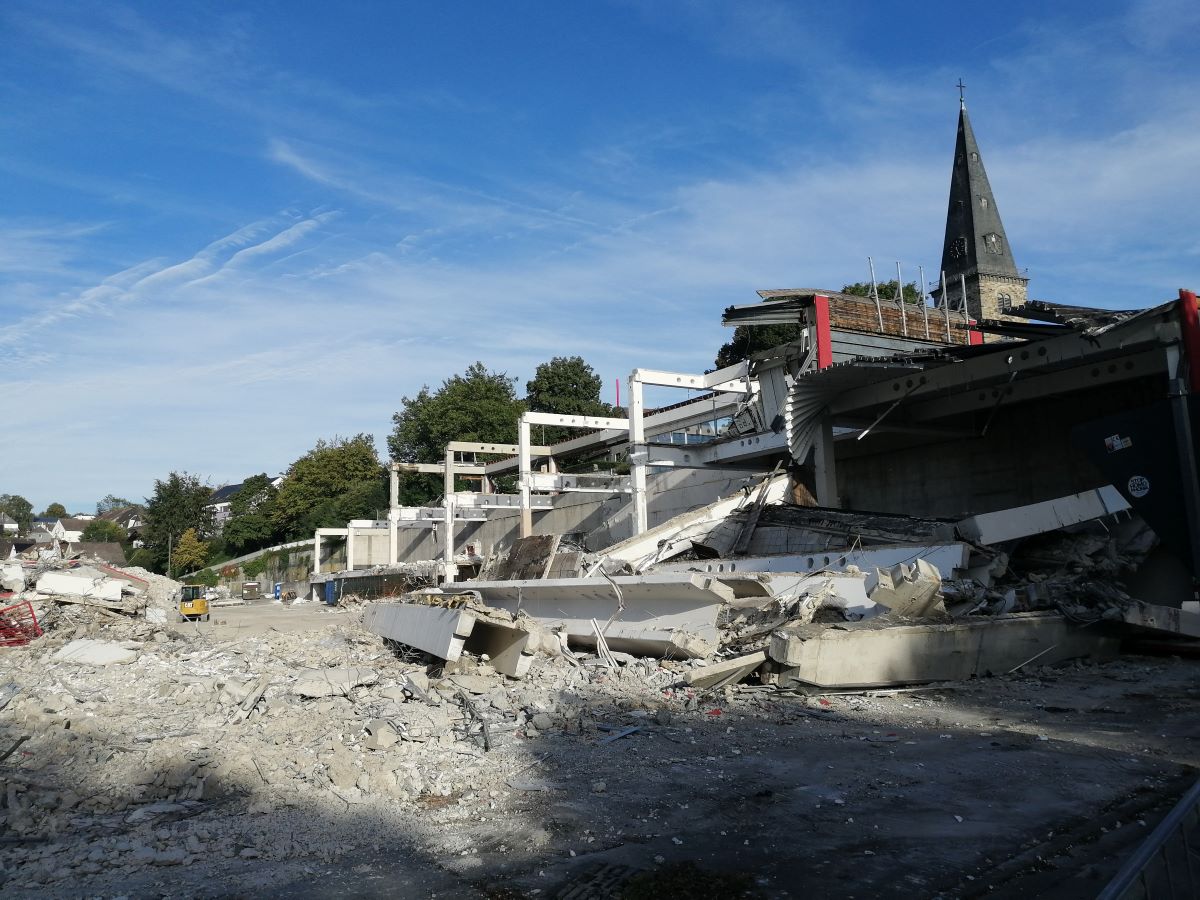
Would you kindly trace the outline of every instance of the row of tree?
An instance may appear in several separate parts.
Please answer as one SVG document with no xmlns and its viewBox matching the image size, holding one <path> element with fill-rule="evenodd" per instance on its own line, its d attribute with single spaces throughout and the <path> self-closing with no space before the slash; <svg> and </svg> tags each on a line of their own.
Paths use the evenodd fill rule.
<svg viewBox="0 0 1200 900">
<path fill-rule="evenodd" d="M 315 447 L 293 462 L 277 488 L 266 474 L 250 477 L 230 500 L 229 516 L 219 534 L 214 534 L 210 501 L 213 489 L 195 475 L 179 471 L 155 482 L 153 495 L 146 500 L 145 523 L 140 535 L 145 547 L 135 561 L 158 571 L 186 572 L 217 560 L 231 558 L 286 541 L 310 537 L 319 527 L 340 527 L 353 518 L 383 518 L 389 505 L 389 475 L 370 434 L 359 434 L 352 437 L 318 441 Z M 518 419 L 525 410 L 608 417 L 617 411 L 599 398 L 603 381 L 582 357 L 556 357 L 538 366 L 522 398 L 517 393 L 517 379 L 477 361 L 462 374 L 449 377 L 435 391 L 424 385 L 415 397 L 403 397 L 386 444 L 391 460 L 432 464 L 443 460 L 446 443 L 454 440 L 516 444 Z M 441 478 L 408 474 L 401 478 L 401 503 L 419 506 L 436 501 L 444 490 Z M 546 429 L 538 441 L 556 441 L 567 435 L 563 429 Z"/>
</svg>

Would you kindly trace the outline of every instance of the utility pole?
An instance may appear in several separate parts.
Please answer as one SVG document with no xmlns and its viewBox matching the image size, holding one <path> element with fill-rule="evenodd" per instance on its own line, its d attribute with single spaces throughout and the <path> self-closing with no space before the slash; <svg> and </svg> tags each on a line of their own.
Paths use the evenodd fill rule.
<svg viewBox="0 0 1200 900">
<path fill-rule="evenodd" d="M 167 577 L 172 578 L 172 543 L 173 535 L 170 531 L 168 534 L 168 564 Z"/>
</svg>

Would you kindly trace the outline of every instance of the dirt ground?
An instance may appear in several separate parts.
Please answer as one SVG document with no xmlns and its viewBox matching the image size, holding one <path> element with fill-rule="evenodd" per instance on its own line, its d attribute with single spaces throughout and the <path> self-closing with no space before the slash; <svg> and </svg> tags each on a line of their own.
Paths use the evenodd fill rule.
<svg viewBox="0 0 1200 900">
<path fill-rule="evenodd" d="M 545 660 L 521 683 L 494 674 L 487 665 L 459 668 L 470 681 L 432 683 L 434 709 L 457 709 L 462 696 L 493 717 L 491 750 L 457 725 L 455 733 L 372 750 L 363 729 L 381 716 L 410 717 L 429 705 L 412 697 L 389 707 L 417 661 L 397 657 L 357 625 L 357 611 L 263 605 L 215 609 L 212 622 L 177 624 L 158 636 L 120 624 L 88 630 L 87 637 L 137 642 L 136 663 L 84 668 L 55 660 L 52 652 L 78 634 L 48 635 L 26 648 L 0 651 L 0 679 L 21 689 L 0 713 L 0 755 L 21 737 L 28 737 L 0 766 L 5 803 L 0 831 L 0 893 L 7 897 L 557 897 L 575 900 L 617 896 L 1092 897 L 1195 777 L 1200 735 L 1200 664 L 1192 660 L 1127 656 L 1111 664 L 1024 670 L 1014 675 L 889 694 L 795 696 L 749 685 L 701 697 L 673 687 L 671 672 L 640 664 L 616 671 Z M 325 700 L 296 694 L 297 672 L 305 666 L 369 666 L 378 679 Z M 237 680 L 261 677 L 271 685 L 248 717 L 238 714 Z"/>
</svg>

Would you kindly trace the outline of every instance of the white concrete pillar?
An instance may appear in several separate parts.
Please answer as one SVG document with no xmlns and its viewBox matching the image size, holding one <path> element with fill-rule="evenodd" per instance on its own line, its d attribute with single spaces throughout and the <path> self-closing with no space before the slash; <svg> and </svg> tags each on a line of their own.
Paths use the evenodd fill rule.
<svg viewBox="0 0 1200 900">
<path fill-rule="evenodd" d="M 444 459 L 444 470 L 443 477 L 444 495 L 447 496 L 455 492 L 454 463 L 454 450 L 446 449 Z"/>
<path fill-rule="evenodd" d="M 347 556 L 346 567 L 347 571 L 353 571 L 355 559 L 355 529 L 347 525 Z"/>
<path fill-rule="evenodd" d="M 312 573 L 315 575 L 320 573 L 321 569 L 321 536 L 319 530 L 314 535 L 313 558 L 313 564 Z"/>
<path fill-rule="evenodd" d="M 394 463 L 390 469 L 389 509 L 388 514 L 389 538 L 389 553 L 388 558 L 390 566 L 398 563 L 398 530 L 399 508 L 399 473 Z"/>
<path fill-rule="evenodd" d="M 532 535 L 532 519 L 530 481 L 531 477 L 531 435 L 530 426 L 523 416 L 519 422 L 519 438 L 518 442 L 519 458 L 520 531 L 520 537 L 528 537 Z"/>
<path fill-rule="evenodd" d="M 634 536 L 648 531 L 647 490 L 646 482 L 648 457 L 645 441 L 643 417 L 644 410 L 643 389 L 637 369 L 628 378 L 629 406 L 629 457 L 631 465 L 634 514 Z"/>
<path fill-rule="evenodd" d="M 455 505 L 454 493 L 445 495 L 444 502 L 444 535 L 443 574 L 445 583 L 454 583 L 457 573 L 457 568 L 454 562 L 455 551 L 454 518 Z"/>
<path fill-rule="evenodd" d="M 840 508 L 840 499 L 838 494 L 832 421 L 827 415 L 820 423 L 815 437 L 814 446 L 815 490 L 817 501 L 821 506 L 832 508 Z"/>
</svg>

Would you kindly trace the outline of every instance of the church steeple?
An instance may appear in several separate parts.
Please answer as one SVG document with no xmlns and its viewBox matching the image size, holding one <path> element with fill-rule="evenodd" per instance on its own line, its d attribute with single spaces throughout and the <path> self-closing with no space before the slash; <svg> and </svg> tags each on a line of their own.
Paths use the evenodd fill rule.
<svg viewBox="0 0 1200 900">
<path fill-rule="evenodd" d="M 960 80 L 960 109 L 947 215 L 941 267 L 946 279 L 948 299 L 952 307 L 960 305 L 963 279 L 967 282 L 967 309 L 974 318 L 998 318 L 1010 306 L 1025 302 L 1027 279 L 1021 276 L 1016 266 L 961 92 L 963 87 Z M 935 295 L 941 303 L 940 288 Z"/>
</svg>

